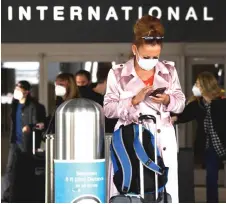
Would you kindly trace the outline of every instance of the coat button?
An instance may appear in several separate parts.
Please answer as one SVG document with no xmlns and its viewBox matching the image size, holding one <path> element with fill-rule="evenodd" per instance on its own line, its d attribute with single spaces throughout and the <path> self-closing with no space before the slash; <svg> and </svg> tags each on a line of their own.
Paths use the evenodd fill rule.
<svg viewBox="0 0 226 204">
<path fill-rule="evenodd" d="M 157 129 L 157 133 L 161 133 L 161 130 L 159 129 Z"/>
<path fill-rule="evenodd" d="M 166 147 L 163 147 L 164 152 L 166 149 Z"/>
<path fill-rule="evenodd" d="M 160 115 L 160 113 L 161 112 L 157 111 L 157 115 Z"/>
</svg>

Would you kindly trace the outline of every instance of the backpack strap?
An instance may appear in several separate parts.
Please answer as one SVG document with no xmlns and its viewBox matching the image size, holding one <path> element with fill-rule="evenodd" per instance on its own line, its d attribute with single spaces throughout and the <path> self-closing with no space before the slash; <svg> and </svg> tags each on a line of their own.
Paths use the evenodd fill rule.
<svg viewBox="0 0 226 204">
<path fill-rule="evenodd" d="M 122 191 L 123 193 L 127 193 L 129 191 L 131 183 L 132 177 L 132 167 L 130 159 L 128 154 L 125 148 L 122 136 L 122 128 L 120 128 L 114 132 L 112 140 L 112 146 L 117 157 L 120 163 L 122 168 L 123 178 L 122 187 Z"/>
<path fill-rule="evenodd" d="M 134 144 L 133 142 L 135 152 L 137 157 L 141 161 L 144 166 L 158 174 L 161 175 L 163 174 L 162 169 L 150 159 L 145 151 L 145 150 L 139 139 L 139 126 L 137 125 L 133 125 L 134 131 Z M 153 135 L 151 133 L 152 139 L 153 139 Z M 152 140 L 152 145 L 153 143 L 153 141 Z"/>
<path fill-rule="evenodd" d="M 128 193 L 128 192 L 130 188 L 132 177 L 132 167 L 130 159 L 128 154 L 124 145 L 122 133 L 122 128 L 117 129 L 113 134 L 112 142 L 112 146 L 111 146 L 115 153 L 119 161 L 122 168 L 123 180 L 122 184 L 122 188 L 121 188 L 123 193 Z M 157 173 L 161 176 L 163 174 L 163 170 L 149 158 L 143 146 L 140 142 L 139 137 L 139 126 L 135 124 L 133 125 L 134 139 L 133 144 L 134 148 L 137 158 L 141 161 L 143 165 L 152 171 Z M 116 172 L 118 168 L 116 162 L 114 155 L 112 153 L 112 159 L 114 171 Z M 153 135 L 152 134 L 152 139 L 153 139 Z"/>
<path fill-rule="evenodd" d="M 113 146 L 111 142 L 110 147 L 110 153 L 113 166 L 114 173 L 116 173 L 118 171 L 118 167 L 117 163 L 113 149 Z"/>
</svg>

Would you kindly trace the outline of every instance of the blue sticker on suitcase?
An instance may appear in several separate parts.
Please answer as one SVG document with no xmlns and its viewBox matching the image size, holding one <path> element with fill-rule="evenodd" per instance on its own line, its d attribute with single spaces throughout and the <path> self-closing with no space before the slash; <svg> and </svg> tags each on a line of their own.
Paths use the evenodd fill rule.
<svg viewBox="0 0 226 204">
<path fill-rule="evenodd" d="M 74 203 L 83 202 L 88 203 L 92 202 L 97 203 L 106 203 L 106 190 L 105 167 L 105 159 L 96 160 L 89 162 L 79 162 L 68 160 L 70 161 L 64 160 L 54 160 L 55 196 L 55 203 Z"/>
</svg>

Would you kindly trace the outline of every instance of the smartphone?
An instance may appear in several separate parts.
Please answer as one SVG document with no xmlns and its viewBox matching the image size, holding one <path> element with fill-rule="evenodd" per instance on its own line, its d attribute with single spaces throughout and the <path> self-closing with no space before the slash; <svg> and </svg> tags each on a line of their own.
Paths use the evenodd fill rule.
<svg viewBox="0 0 226 204">
<path fill-rule="evenodd" d="M 163 94 L 165 92 L 166 88 L 167 87 L 161 87 L 163 88 L 159 88 L 155 90 L 152 92 L 151 92 L 150 96 L 156 97 L 157 94 Z"/>
</svg>

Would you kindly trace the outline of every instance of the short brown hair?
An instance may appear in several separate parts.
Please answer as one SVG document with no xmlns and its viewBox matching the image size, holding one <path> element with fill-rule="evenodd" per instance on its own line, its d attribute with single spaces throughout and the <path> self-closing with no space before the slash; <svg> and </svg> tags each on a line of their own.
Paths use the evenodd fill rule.
<svg viewBox="0 0 226 204">
<path fill-rule="evenodd" d="M 134 39 L 133 43 L 138 47 L 144 44 L 150 44 L 154 45 L 158 44 L 162 45 L 162 41 L 160 40 L 153 40 L 149 41 L 142 38 L 143 37 L 147 36 L 156 37 L 164 37 L 164 28 L 162 24 L 159 19 L 153 16 L 147 15 L 145 15 L 135 23 L 133 30 L 134 34 Z"/>
<path fill-rule="evenodd" d="M 65 99 L 65 101 L 68 100 L 75 98 L 79 98 L 80 97 L 79 95 L 79 91 L 74 79 L 74 75 L 69 73 L 63 73 L 59 74 L 56 78 L 56 80 L 65 81 L 67 81 L 68 85 L 67 87 L 67 91 Z"/>
</svg>

